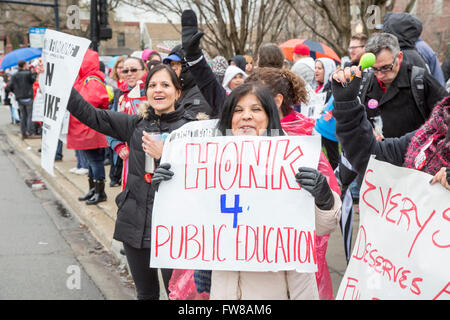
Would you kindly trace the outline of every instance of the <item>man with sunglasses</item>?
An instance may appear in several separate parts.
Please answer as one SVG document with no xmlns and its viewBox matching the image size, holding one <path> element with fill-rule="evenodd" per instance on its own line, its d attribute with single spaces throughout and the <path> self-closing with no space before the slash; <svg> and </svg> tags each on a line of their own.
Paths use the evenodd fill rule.
<svg viewBox="0 0 450 320">
<path fill-rule="evenodd" d="M 376 130 L 378 138 L 399 137 L 420 127 L 427 119 L 436 102 L 446 96 L 446 91 L 426 69 L 420 70 L 405 62 L 403 53 L 400 49 L 398 41 L 394 35 L 386 33 L 380 33 L 371 37 L 366 44 L 365 51 L 375 54 L 376 60 L 361 91 L 361 101 L 366 107 L 367 116 Z M 414 68 L 421 76 L 417 79 L 412 74 Z"/>
</svg>

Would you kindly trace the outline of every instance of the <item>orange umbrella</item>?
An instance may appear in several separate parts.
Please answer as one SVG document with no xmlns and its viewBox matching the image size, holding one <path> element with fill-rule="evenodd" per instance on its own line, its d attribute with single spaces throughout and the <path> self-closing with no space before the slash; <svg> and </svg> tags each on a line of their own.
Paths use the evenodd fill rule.
<svg viewBox="0 0 450 320">
<path fill-rule="evenodd" d="M 292 61 L 293 55 L 293 51 L 296 45 L 302 43 L 306 45 L 310 48 L 310 52 L 311 52 L 310 56 L 315 59 L 323 57 L 329 58 L 339 62 L 341 61 L 339 57 L 332 48 L 320 42 L 313 41 L 305 39 L 291 39 L 279 45 L 280 48 L 283 52 L 285 56 L 288 60 Z"/>
</svg>

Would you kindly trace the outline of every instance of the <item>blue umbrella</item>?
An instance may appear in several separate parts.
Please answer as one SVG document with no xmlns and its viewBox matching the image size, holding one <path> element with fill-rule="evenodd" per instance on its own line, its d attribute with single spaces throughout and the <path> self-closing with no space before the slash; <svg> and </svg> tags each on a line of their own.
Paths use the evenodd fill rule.
<svg viewBox="0 0 450 320">
<path fill-rule="evenodd" d="M 29 61 L 39 57 L 42 55 L 41 49 L 33 48 L 20 48 L 6 54 L 3 59 L 1 63 L 0 68 L 1 70 L 5 70 L 14 66 L 21 60 Z"/>
</svg>

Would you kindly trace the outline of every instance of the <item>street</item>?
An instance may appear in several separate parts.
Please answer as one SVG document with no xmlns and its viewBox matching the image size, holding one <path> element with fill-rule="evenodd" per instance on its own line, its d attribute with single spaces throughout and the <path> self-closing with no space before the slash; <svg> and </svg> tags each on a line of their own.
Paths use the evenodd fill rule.
<svg viewBox="0 0 450 320">
<path fill-rule="evenodd" d="M 0 300 L 46 300 L 50 299 L 75 300 L 133 299 L 134 289 L 126 286 L 126 282 L 117 271 L 117 264 L 99 242 L 94 239 L 85 225 L 81 224 L 75 216 L 66 210 L 61 203 L 50 190 L 31 185 L 37 178 L 35 174 L 7 143 L 4 134 L 1 130 L 0 135 L 0 199 Z M 9 110 L 4 106 L 0 106 L 0 128 L 9 123 Z"/>
</svg>

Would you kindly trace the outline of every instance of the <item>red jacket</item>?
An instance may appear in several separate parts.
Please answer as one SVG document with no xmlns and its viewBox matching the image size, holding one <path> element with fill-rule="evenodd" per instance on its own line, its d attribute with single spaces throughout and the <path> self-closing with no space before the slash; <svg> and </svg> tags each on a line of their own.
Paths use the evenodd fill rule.
<svg viewBox="0 0 450 320">
<path fill-rule="evenodd" d="M 109 97 L 104 82 L 104 74 L 99 71 L 99 58 L 98 53 L 92 50 L 88 49 L 85 55 L 77 78 L 75 82 L 74 87 L 86 101 L 96 108 L 108 109 Z M 67 149 L 86 150 L 91 149 L 104 148 L 108 146 L 105 135 L 99 133 L 83 124 L 71 115 L 69 122 L 69 128 L 67 138 Z"/>
</svg>

